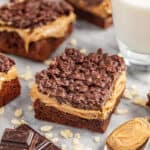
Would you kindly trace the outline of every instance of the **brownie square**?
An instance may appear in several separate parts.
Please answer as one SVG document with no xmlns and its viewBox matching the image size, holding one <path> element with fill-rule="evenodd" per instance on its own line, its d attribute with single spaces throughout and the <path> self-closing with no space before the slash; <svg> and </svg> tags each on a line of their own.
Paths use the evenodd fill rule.
<svg viewBox="0 0 150 150">
<path fill-rule="evenodd" d="M 22 125 L 21 125 L 15 129 L 6 129 L 1 140 L 0 146 L 0 150 L 60 150 L 60 148 L 59 148 L 47 139 L 46 138 L 42 136 L 37 132 L 29 126 L 24 124 Z"/>
<path fill-rule="evenodd" d="M 75 20 L 75 15 L 71 6 L 66 2 L 62 0 L 57 1 L 49 0 L 22 0 L 24 1 L 14 3 L 10 3 L 0 8 L 0 51 L 13 54 L 24 57 L 34 60 L 39 61 L 43 61 L 47 59 L 50 55 L 71 33 L 73 29 L 73 24 Z"/>
<path fill-rule="evenodd" d="M 103 53 L 100 48 L 96 53 L 91 53 L 87 55 L 83 54 L 79 50 L 68 48 L 63 52 L 61 56 L 55 57 L 49 67 L 41 72 L 36 74 L 36 81 L 31 91 L 31 96 L 34 102 L 35 117 L 42 120 L 51 121 L 67 125 L 75 126 L 76 127 L 89 129 L 98 132 L 104 132 L 108 126 L 111 116 L 113 112 L 117 106 L 123 93 L 125 88 L 126 78 L 126 67 L 123 59 L 117 55 L 110 56 L 106 53 Z"/>
<path fill-rule="evenodd" d="M 79 17 L 100 27 L 105 29 L 112 25 L 112 16 L 111 1 L 109 0 L 67 0 L 68 2 L 74 6 L 76 12 Z"/>
<path fill-rule="evenodd" d="M 0 107 L 3 106 L 11 101 L 15 98 L 20 95 L 20 89 L 21 91 L 20 82 L 19 84 L 17 69 L 14 61 L 11 59 L 0 53 Z"/>
</svg>

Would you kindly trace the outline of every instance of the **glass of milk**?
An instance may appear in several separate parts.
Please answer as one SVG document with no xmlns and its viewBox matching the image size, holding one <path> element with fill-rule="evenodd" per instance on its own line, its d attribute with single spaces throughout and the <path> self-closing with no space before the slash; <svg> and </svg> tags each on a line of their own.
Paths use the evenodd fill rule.
<svg viewBox="0 0 150 150">
<path fill-rule="evenodd" d="M 134 64 L 134 65 L 150 67 L 150 0 L 111 0 L 112 3 L 113 15 L 114 22 L 117 39 L 121 54 L 122 54 L 129 65 Z"/>
</svg>

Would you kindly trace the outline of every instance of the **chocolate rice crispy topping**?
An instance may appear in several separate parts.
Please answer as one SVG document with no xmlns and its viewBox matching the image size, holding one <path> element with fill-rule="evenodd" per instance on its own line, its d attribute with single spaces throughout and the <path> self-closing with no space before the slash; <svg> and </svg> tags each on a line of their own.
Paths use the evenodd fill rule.
<svg viewBox="0 0 150 150">
<path fill-rule="evenodd" d="M 12 26 L 18 28 L 33 28 L 35 27 L 44 25 L 48 23 L 49 22 L 55 21 L 57 18 L 63 15 L 68 16 L 73 9 L 72 8 L 69 4 L 62 0 L 25 0 L 25 1 L 11 4 L 3 6 L 0 9 L 0 20 L 1 20 L 8 26 Z"/>
<path fill-rule="evenodd" d="M 113 87 L 113 84 L 116 80 L 121 72 L 126 69 L 126 67 L 123 58 L 119 57 L 118 55 L 114 55 L 110 56 L 106 53 L 102 53 L 102 50 L 100 49 L 95 53 L 91 53 L 87 55 L 82 54 L 79 50 L 69 48 L 65 50 L 59 58 L 58 56 L 53 59 L 53 63 L 46 69 L 41 72 L 36 74 L 36 82 L 38 86 L 39 91 L 45 94 L 49 95 L 49 97 L 56 97 L 59 103 L 63 103 L 68 104 L 76 108 L 95 110 L 99 110 L 106 101 L 110 98 Z"/>
<path fill-rule="evenodd" d="M 12 66 L 15 65 L 15 62 L 11 59 L 0 53 L 0 72 L 4 72 L 7 73 Z"/>
</svg>

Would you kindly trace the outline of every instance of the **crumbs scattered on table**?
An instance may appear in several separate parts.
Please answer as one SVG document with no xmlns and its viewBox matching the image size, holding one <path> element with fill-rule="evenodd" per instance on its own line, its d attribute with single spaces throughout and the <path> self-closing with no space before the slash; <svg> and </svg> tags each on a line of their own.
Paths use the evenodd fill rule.
<svg viewBox="0 0 150 150">
<path fill-rule="evenodd" d="M 73 134 L 71 130 L 67 129 L 63 130 L 60 132 L 60 135 L 66 139 L 74 137 L 73 136 Z"/>
</svg>

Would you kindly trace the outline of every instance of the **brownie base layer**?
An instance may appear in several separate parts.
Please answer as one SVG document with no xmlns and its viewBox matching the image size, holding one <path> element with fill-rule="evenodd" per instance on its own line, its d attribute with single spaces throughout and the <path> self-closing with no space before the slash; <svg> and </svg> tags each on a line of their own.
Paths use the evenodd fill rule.
<svg viewBox="0 0 150 150">
<path fill-rule="evenodd" d="M 0 107 L 5 105 L 11 101 L 15 98 L 20 95 L 21 89 L 20 84 L 18 78 L 15 79 L 7 82 L 4 82 L 2 85 L 2 89 L 0 91 Z"/>
<path fill-rule="evenodd" d="M 81 128 L 85 128 L 93 131 L 98 132 L 104 133 L 106 130 L 109 124 L 111 117 L 112 114 L 115 110 L 120 101 L 121 98 L 123 94 L 123 91 L 122 93 L 118 98 L 114 107 L 113 111 L 109 114 L 107 119 L 103 120 L 94 119 L 88 120 L 90 119 L 84 119 L 74 115 L 60 111 L 53 107 L 47 106 L 39 100 L 36 100 L 34 103 L 35 117 L 38 119 L 47 121 L 54 122 L 58 123 L 75 127 Z"/>
<path fill-rule="evenodd" d="M 19 56 L 31 59 L 37 61 L 43 61 L 49 58 L 50 54 L 57 48 L 58 48 L 63 41 L 72 33 L 73 28 L 73 24 L 70 24 L 66 33 L 64 37 L 60 38 L 50 38 L 39 40 L 40 41 L 30 43 L 28 53 L 25 49 L 24 42 L 20 36 L 15 32 L 8 32 L 6 31 L 0 32 L 0 50 L 1 52 L 14 54 Z"/>
<path fill-rule="evenodd" d="M 112 17 L 112 15 L 110 15 L 106 18 L 103 18 L 99 16 L 97 16 L 91 13 L 80 9 L 75 6 L 70 2 L 68 3 L 70 3 L 75 7 L 75 11 L 79 18 L 86 20 L 89 22 L 94 24 L 97 25 L 97 26 L 105 29 L 111 26 L 113 22 Z"/>
</svg>

